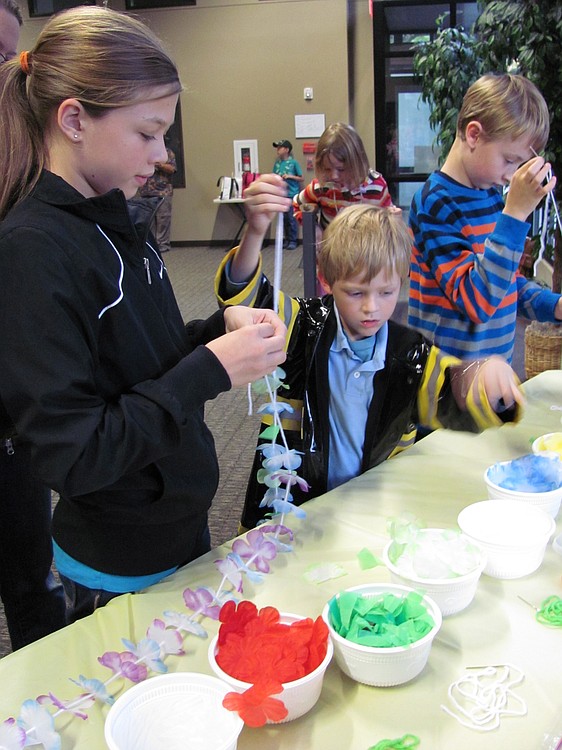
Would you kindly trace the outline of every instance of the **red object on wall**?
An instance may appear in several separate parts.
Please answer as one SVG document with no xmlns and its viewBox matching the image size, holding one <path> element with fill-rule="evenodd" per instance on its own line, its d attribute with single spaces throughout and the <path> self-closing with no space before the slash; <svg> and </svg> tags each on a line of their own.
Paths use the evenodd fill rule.
<svg viewBox="0 0 562 750">
<path fill-rule="evenodd" d="M 316 148 L 317 144 L 313 142 L 307 142 L 303 143 L 303 154 L 313 154 L 316 152 Z"/>
</svg>

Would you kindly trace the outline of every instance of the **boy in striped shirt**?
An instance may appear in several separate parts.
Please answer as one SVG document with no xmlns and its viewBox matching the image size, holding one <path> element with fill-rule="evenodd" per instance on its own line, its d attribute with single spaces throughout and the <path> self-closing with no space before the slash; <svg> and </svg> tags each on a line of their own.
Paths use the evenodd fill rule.
<svg viewBox="0 0 562 750">
<path fill-rule="evenodd" d="M 456 139 L 440 171 L 434 172 L 413 198 L 409 219 L 413 240 L 411 263 L 408 323 L 438 345 L 445 352 L 463 358 L 475 358 L 498 354 L 510 362 L 512 358 L 517 316 L 552 322 L 562 320 L 562 304 L 560 296 L 525 278 L 518 270 L 526 236 L 530 227 L 527 218 L 556 183 L 554 176 L 545 184 L 550 167 L 537 153 L 545 147 L 549 133 L 549 113 L 543 97 L 531 82 L 519 75 L 484 75 L 468 89 L 458 116 Z M 504 204 L 502 187 L 510 184 Z"/>
</svg>

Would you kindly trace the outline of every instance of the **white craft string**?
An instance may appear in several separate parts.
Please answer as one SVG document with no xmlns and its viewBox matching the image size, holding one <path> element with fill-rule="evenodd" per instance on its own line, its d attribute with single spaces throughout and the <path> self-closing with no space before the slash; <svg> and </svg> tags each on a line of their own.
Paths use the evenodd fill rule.
<svg viewBox="0 0 562 750">
<path fill-rule="evenodd" d="M 511 689 L 523 681 L 524 675 L 522 671 L 510 664 L 482 667 L 465 675 L 448 686 L 448 696 L 453 706 L 453 710 L 442 704 L 441 708 L 465 727 L 479 731 L 490 731 L 499 727 L 501 716 L 524 716 L 527 712 L 526 702 Z"/>
<path fill-rule="evenodd" d="M 281 283 L 282 267 L 283 233 L 283 213 L 278 214 L 277 222 L 275 240 L 274 271 L 273 288 L 274 297 L 273 298 L 273 306 L 274 312 L 278 313 L 279 305 L 279 292 Z"/>
<path fill-rule="evenodd" d="M 552 190 L 547 196 L 547 206 L 548 204 L 548 199 L 552 204 L 556 216 L 557 222 L 559 227 L 562 228 L 561 219 L 560 221 L 560 216 L 555 198 Z M 552 170 L 550 169 L 548 170 L 547 179 L 549 182 L 552 177 Z"/>
<path fill-rule="evenodd" d="M 273 308 L 274 312 L 278 313 L 279 307 L 279 293 L 281 284 L 282 272 L 283 231 L 283 214 L 279 212 L 277 220 L 275 239 L 274 269 L 273 286 Z M 248 384 L 247 390 L 248 400 L 248 414 L 252 416 L 253 410 L 251 388 L 251 384 Z"/>
<path fill-rule="evenodd" d="M 253 415 L 253 406 L 251 388 L 251 383 L 248 383 L 247 386 L 248 409 L 248 415 L 251 416 Z"/>
<path fill-rule="evenodd" d="M 283 213 L 278 212 L 275 239 L 274 269 L 273 284 L 273 309 L 276 314 L 279 310 L 279 298 L 282 274 L 283 240 L 284 218 Z M 277 395 L 276 391 L 271 391 L 267 374 L 265 380 L 270 397 L 271 404 L 275 405 Z"/>
<path fill-rule="evenodd" d="M 548 227 L 548 216 L 551 204 L 554 209 L 554 213 L 560 229 L 562 229 L 562 224 L 560 221 L 560 216 L 554 195 L 554 190 L 551 190 L 547 195 L 544 204 L 544 220 L 540 234 L 540 244 L 541 248 L 539 256 L 541 259 L 546 248 L 546 243 Z M 549 169 L 546 176 L 547 184 L 552 178 L 552 169 Z M 531 145 L 531 150 L 535 156 L 539 155 Z"/>
</svg>

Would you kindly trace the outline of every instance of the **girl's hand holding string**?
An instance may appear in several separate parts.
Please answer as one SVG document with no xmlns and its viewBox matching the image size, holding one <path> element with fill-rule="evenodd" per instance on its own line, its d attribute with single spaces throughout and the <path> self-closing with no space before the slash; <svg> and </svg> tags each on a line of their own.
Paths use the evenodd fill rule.
<svg viewBox="0 0 562 750">
<path fill-rule="evenodd" d="M 271 372 L 286 359 L 285 347 L 286 335 L 286 326 L 276 314 L 271 310 L 237 306 L 230 306 L 224 312 L 227 334 L 205 344 L 219 360 L 229 376 L 233 387 L 242 386 L 254 381 Z"/>
</svg>

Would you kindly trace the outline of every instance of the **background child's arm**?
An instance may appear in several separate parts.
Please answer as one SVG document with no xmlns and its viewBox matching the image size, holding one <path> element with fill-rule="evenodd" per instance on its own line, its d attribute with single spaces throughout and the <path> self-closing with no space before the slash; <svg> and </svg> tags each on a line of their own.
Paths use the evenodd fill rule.
<svg viewBox="0 0 562 750">
<path fill-rule="evenodd" d="M 317 210 L 318 206 L 318 200 L 315 192 L 315 188 L 318 184 L 318 181 L 315 177 L 303 190 L 294 197 L 293 202 L 293 210 L 295 219 L 302 225 L 302 216 L 303 210 Z M 303 208 L 306 206 L 310 207 L 307 209 Z"/>
<path fill-rule="evenodd" d="M 245 281 L 255 272 L 258 262 L 264 238 L 271 222 L 277 213 L 287 211 L 291 204 L 291 199 L 287 198 L 285 180 L 277 174 L 263 175 L 248 187 L 244 194 L 247 223 L 241 243 L 232 260 L 230 268 L 230 277 L 233 282 L 237 283 Z"/>
<path fill-rule="evenodd" d="M 286 173 L 280 176 L 286 181 L 288 180 L 292 180 L 297 182 L 301 182 L 305 181 L 303 176 L 296 173 Z"/>
</svg>

